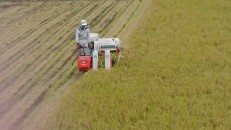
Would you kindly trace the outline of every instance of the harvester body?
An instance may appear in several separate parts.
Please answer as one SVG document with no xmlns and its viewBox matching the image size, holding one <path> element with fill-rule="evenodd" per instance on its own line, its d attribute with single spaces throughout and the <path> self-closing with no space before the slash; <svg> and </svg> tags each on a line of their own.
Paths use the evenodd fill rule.
<svg viewBox="0 0 231 130">
<path fill-rule="evenodd" d="M 97 70 L 99 66 L 99 62 L 103 63 L 105 68 L 106 69 L 110 70 L 115 60 L 115 59 L 112 58 L 112 55 L 116 55 L 117 56 L 120 51 L 121 45 L 120 39 L 118 38 L 99 38 L 98 34 L 96 33 L 91 33 L 90 36 L 90 40 L 89 47 L 91 50 L 91 55 L 89 56 L 79 56 L 78 59 L 78 67 L 79 71 L 87 71 L 93 68 L 93 70 Z M 103 60 L 105 61 L 100 61 Z M 102 65 L 101 63 L 100 65 Z M 102 57 L 104 58 L 101 58 Z"/>
</svg>

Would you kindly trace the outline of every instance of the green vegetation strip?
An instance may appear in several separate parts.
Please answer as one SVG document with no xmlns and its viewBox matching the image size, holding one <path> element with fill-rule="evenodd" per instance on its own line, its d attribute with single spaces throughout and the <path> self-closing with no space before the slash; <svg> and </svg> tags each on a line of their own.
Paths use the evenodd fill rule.
<svg viewBox="0 0 231 130">
<path fill-rule="evenodd" d="M 129 40 L 130 54 L 126 56 L 126 61 L 124 61 L 110 71 L 101 70 L 97 71 L 91 71 L 83 75 L 65 96 L 61 103 L 56 116 L 49 123 L 47 129 L 110 129 L 214 129 L 229 129 L 231 120 L 231 67 L 231 47 L 230 43 L 231 39 L 231 27 L 230 23 L 231 13 L 231 6 L 230 1 L 224 0 L 195 0 L 191 1 L 179 0 L 155 0 L 149 7 L 137 30 L 134 31 Z"/>
</svg>

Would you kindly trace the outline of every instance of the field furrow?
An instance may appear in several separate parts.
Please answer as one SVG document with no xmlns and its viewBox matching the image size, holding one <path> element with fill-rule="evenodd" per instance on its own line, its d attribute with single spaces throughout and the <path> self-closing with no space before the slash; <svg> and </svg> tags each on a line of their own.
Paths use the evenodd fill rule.
<svg viewBox="0 0 231 130">
<path fill-rule="evenodd" d="M 31 34 L 34 31 L 38 29 L 34 27 L 42 27 L 38 25 L 40 24 L 39 23 L 44 20 L 48 16 L 54 12 L 54 10 L 59 8 L 59 5 L 61 8 L 61 5 L 56 4 L 51 6 L 55 6 L 55 7 L 48 11 L 41 13 L 40 13 L 41 11 L 38 12 L 39 15 L 35 17 L 30 19 L 30 17 L 26 17 L 23 19 L 19 21 L 17 21 L 13 22 L 18 24 L 15 24 L 7 26 L 5 26 L 9 28 L 3 29 L 8 31 L 4 31 L 6 32 L 1 33 L 1 37 L 2 37 L 6 38 L 4 40 L 3 38 L 1 42 L 6 44 L 10 49 L 10 46 L 14 46 L 15 44 L 19 44 L 20 41 L 17 41 L 15 35 L 19 36 L 19 38 L 23 39 L 22 36 L 24 33 L 28 33 L 29 30 Z M 49 6 L 44 6 L 43 8 L 49 8 Z M 38 9 L 42 10 L 42 8 L 40 8 Z M 28 37 L 24 37 L 24 39 L 26 38 Z M 13 43 L 11 42 L 14 41 Z M 25 16 L 27 16 L 26 14 Z M 23 23 L 25 24 L 22 24 Z M 9 35 L 10 34 L 12 35 Z"/>
<path fill-rule="evenodd" d="M 14 17 L 15 17 L 15 13 L 23 9 L 24 9 L 24 7 L 16 3 L 12 4 L 10 4 L 6 5 L 5 9 L 3 9 L 3 10 L 0 14 L 0 18 L 3 19 L 9 17 L 7 16 Z"/>
<path fill-rule="evenodd" d="M 22 55 L 27 55 L 23 53 L 21 53 L 23 54 L 16 57 L 12 60 L 12 64 L 17 64 L 12 66 L 14 66 L 18 65 L 18 67 L 24 67 L 20 69 L 15 68 L 20 72 L 11 71 L 15 74 L 15 76 L 16 78 L 18 73 L 20 75 L 22 74 L 28 70 L 28 72 L 30 72 L 34 70 L 33 68 L 31 70 L 30 67 L 36 67 L 34 64 L 37 64 L 37 66 L 43 61 L 47 61 L 46 58 L 48 58 L 48 55 L 55 55 L 55 50 L 52 50 L 52 47 L 58 48 L 59 45 L 64 45 L 62 39 L 60 39 L 60 34 L 61 36 L 65 34 L 65 30 L 60 28 L 64 27 L 62 26 L 66 26 L 65 23 L 59 22 L 57 23 L 48 29 L 54 32 L 49 35 L 43 35 L 40 37 L 36 39 L 38 40 L 40 39 L 45 41 L 39 41 L 42 44 L 37 44 L 29 46 L 26 46 L 29 48 L 25 48 L 26 51 L 29 57 L 25 64 L 23 61 L 24 60 Z M 9 70 L 6 70 L 4 69 L 6 73 L 9 73 Z M 62 15 L 65 16 L 64 18 L 65 20 L 66 14 Z M 45 52 L 46 53 L 41 53 L 41 52 Z M 72 11 L 68 13 L 70 14 Z M 59 24 L 59 27 L 55 27 L 58 26 Z M 33 41 L 36 42 L 38 42 L 37 41 Z M 33 54 L 33 55 L 30 54 L 34 53 Z M 11 70 L 14 68 L 10 69 Z M 69 29 L 68 31 L 70 31 Z M 14 78 L 13 76 L 12 78 Z M 6 79 L 8 79 L 7 77 Z M 47 37 L 44 37 L 45 36 Z M 48 43 L 50 44 L 47 44 Z"/>
<path fill-rule="evenodd" d="M 31 86 L 33 86 L 35 83 L 37 83 L 37 82 L 34 82 Z M 27 90 L 26 93 L 28 93 L 29 90 L 31 89 Z M 69 34 L 64 32 L 64 34 Z M 51 68 L 53 65 L 51 64 Z M 44 71 L 44 72 L 47 72 L 47 71 Z M 42 77 L 44 74 L 42 74 Z M 38 80 L 35 80 L 35 81 L 38 81 Z M 25 95 L 25 94 L 22 94 L 22 95 Z M 63 43 L 63 41 L 61 43 Z M 45 68 L 44 70 L 46 70 Z M 30 89 L 31 87 L 29 87 Z M 48 79 L 49 79 L 49 76 Z M 62 31 L 63 32 L 63 31 Z M 64 36 L 65 37 L 65 36 Z M 65 44 L 64 44 L 65 45 Z M 50 49 L 50 48 L 49 48 Z M 46 52 L 46 51 L 45 52 Z M 54 52 L 55 53 L 55 52 Z M 18 97 L 19 98 L 19 97 Z M 14 100 L 13 101 L 14 101 Z"/>
<path fill-rule="evenodd" d="M 52 43 L 48 41 L 45 41 L 41 43 L 45 43 L 49 42 L 51 44 L 48 44 L 48 47 L 46 47 L 47 45 L 42 46 L 40 45 L 39 47 L 48 48 L 48 50 L 47 51 L 45 50 L 39 50 L 39 48 L 34 49 L 36 50 L 28 49 L 25 50 L 29 50 L 28 55 L 31 55 L 29 54 L 34 53 L 33 58 L 31 58 L 32 60 L 33 61 L 29 60 L 30 62 L 28 63 L 27 61 L 25 68 L 23 69 L 19 69 L 22 71 L 18 73 L 20 74 L 22 74 L 20 73 L 25 71 L 24 69 L 25 69 L 29 70 L 31 70 L 27 68 L 31 66 L 29 65 L 33 65 L 31 64 L 34 63 L 36 64 L 38 61 L 38 63 L 41 62 L 38 58 L 42 59 L 42 61 L 47 61 L 44 59 L 48 57 L 43 53 L 43 56 L 44 58 L 41 57 L 41 53 L 42 55 L 41 51 L 44 52 L 42 51 L 46 52 L 46 53 L 52 55 L 50 54 L 55 54 L 54 50 L 50 49 L 52 50 L 48 51 L 50 48 L 52 44 L 52 46 L 55 45 L 59 45 L 58 43 L 60 42 L 62 46 L 63 45 L 66 45 L 61 43 L 63 42 L 61 42 L 59 41 L 60 37 L 55 38 L 58 40 L 56 42 L 53 37 L 48 38 L 50 37 L 47 38 L 52 41 Z M 17 61 L 21 56 L 17 56 L 19 57 L 15 57 L 15 59 L 12 59 L 12 63 L 13 62 L 18 65 L 19 65 L 19 63 L 22 63 L 20 62 L 18 63 Z M 9 71 L 4 68 L 5 72 L 9 73 Z M 56 34 L 52 34 L 53 36 L 57 36 Z M 75 27 L 75 23 L 71 23 L 74 25 Z M 70 26 L 73 28 L 76 28 L 72 26 Z M 57 31 L 58 35 L 60 35 L 59 32 L 58 33 Z M 16 72 L 12 72 L 12 73 L 16 73 L 17 74 Z M 68 29 L 71 31 L 73 30 Z M 45 39 L 44 36 L 43 39 Z M 69 23 L 71 22 L 70 20 Z M 62 29 L 61 32 L 63 31 Z M 37 54 L 38 56 L 35 55 Z M 73 22 L 75 22 L 74 20 Z M 6 66 L 8 66 L 7 64 Z M 14 69 L 13 67 L 12 69 Z M 16 75 L 15 77 L 17 77 Z M 11 78 L 13 78 L 12 76 Z M 39 53 L 36 53 L 37 52 Z"/>
<path fill-rule="evenodd" d="M 22 10 L 17 11 L 17 14 L 19 15 L 12 17 L 12 15 L 8 15 L 4 17 L 0 17 L 0 25 L 1 25 L 0 27 L 1 29 L 6 27 L 8 27 L 3 25 L 8 25 L 8 26 L 12 24 L 16 24 L 13 22 L 17 21 L 21 21 L 20 20 L 25 18 L 26 17 L 33 15 L 33 13 L 35 13 L 34 11 L 38 9 L 39 8 L 41 8 L 44 4 L 44 2 L 35 2 L 37 3 L 29 4 L 30 3 L 23 4 L 24 8 L 20 9 Z"/>
<path fill-rule="evenodd" d="M 119 33 L 119 29 L 121 29 L 122 28 L 123 30 L 123 24 L 126 24 L 127 21 L 128 23 L 127 18 L 129 15 L 127 11 L 135 11 L 131 9 L 138 4 L 139 4 L 139 1 L 137 1 L 131 0 L 126 2 L 129 2 L 122 8 L 120 9 L 122 10 L 119 10 L 115 17 L 117 18 L 115 19 L 111 22 L 112 23 L 110 24 L 114 26 L 110 26 L 107 27 L 108 33 L 104 34 L 106 35 L 110 35 L 114 36 L 117 33 Z"/>
<path fill-rule="evenodd" d="M 8 48 L 10 49 L 6 50 L 7 52 L 5 52 L 6 54 L 8 57 L 4 56 L 4 53 L 3 56 L 7 61 L 7 58 L 8 58 L 15 61 L 21 57 L 22 59 L 21 55 L 24 55 L 25 53 L 32 54 L 27 51 L 29 50 L 30 52 L 31 47 L 41 46 L 47 42 L 43 41 L 39 41 L 40 39 L 44 40 L 43 37 L 48 35 L 47 34 L 47 32 L 50 36 L 54 36 L 54 34 L 51 34 L 56 32 L 51 32 L 57 30 L 61 28 L 60 24 L 65 20 L 66 15 L 70 14 L 71 12 L 70 10 L 69 13 L 66 13 L 59 16 L 61 17 L 58 17 L 45 25 L 41 27 L 37 27 L 37 29 L 33 29 L 37 31 L 33 31 L 35 32 L 31 34 L 31 36 L 24 39 L 20 42 L 16 44 L 13 48 Z M 12 51 L 11 55 L 7 55 L 9 53 L 7 53 L 8 51 Z M 15 59 L 12 59 L 13 56 L 16 56 Z M 51 37 L 47 37 L 47 39 L 51 39 Z M 2 62 L 5 62 L 3 58 L 2 60 Z M 53 30 L 54 27 L 56 30 Z M 30 44 L 30 43 L 34 43 L 35 44 Z M 13 50 L 17 50 L 16 52 Z M 6 66 L 8 66 L 7 64 Z M 30 41 L 27 41 L 28 40 Z"/>
</svg>

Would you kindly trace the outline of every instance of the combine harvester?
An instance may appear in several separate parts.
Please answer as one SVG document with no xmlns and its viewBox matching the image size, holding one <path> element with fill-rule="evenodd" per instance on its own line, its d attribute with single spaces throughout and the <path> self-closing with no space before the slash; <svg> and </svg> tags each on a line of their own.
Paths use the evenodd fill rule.
<svg viewBox="0 0 231 130">
<path fill-rule="evenodd" d="M 78 70 L 81 72 L 85 72 L 91 69 L 96 70 L 97 70 L 100 68 L 104 68 L 108 70 L 109 70 L 113 67 L 112 66 L 119 63 L 121 55 L 121 42 L 119 38 L 99 38 L 99 35 L 96 33 L 90 33 L 90 41 L 89 46 L 90 52 L 90 56 L 78 56 L 77 64 L 78 66 Z"/>
</svg>

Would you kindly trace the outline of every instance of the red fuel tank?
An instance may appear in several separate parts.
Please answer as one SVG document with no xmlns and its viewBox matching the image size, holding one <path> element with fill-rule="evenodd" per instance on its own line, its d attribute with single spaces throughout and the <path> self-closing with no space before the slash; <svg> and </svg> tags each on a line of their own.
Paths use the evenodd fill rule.
<svg viewBox="0 0 231 130">
<path fill-rule="evenodd" d="M 79 71 L 86 71 L 91 69 L 91 57 L 89 56 L 79 56 L 78 59 L 78 67 Z"/>
</svg>

